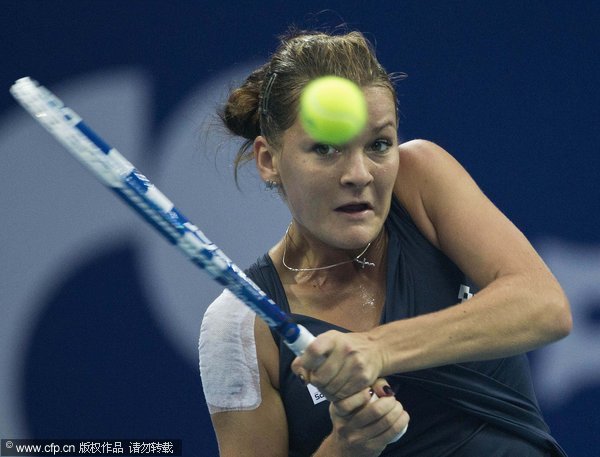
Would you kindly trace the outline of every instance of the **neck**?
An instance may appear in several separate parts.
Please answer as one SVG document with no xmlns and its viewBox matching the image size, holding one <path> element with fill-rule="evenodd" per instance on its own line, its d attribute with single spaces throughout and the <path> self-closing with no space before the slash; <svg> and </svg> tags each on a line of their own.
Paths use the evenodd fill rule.
<svg viewBox="0 0 600 457">
<path fill-rule="evenodd" d="M 349 274 L 371 275 L 378 272 L 384 265 L 385 254 L 387 243 L 387 238 L 384 230 L 373 240 L 363 247 L 351 250 L 335 249 L 317 240 L 313 241 L 297 233 L 291 223 L 283 239 L 271 252 L 271 257 L 277 260 L 275 264 L 281 266 L 281 272 L 287 276 L 292 274 L 297 281 L 314 280 L 318 278 L 324 280 L 333 280 L 337 277 L 347 280 Z"/>
</svg>

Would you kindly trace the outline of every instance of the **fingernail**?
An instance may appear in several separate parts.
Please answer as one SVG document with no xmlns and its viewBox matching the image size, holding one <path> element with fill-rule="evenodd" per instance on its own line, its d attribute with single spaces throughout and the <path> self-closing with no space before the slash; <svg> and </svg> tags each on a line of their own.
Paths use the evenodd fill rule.
<svg viewBox="0 0 600 457">
<path fill-rule="evenodd" d="M 298 376 L 302 383 L 306 386 L 307 384 L 305 377 L 301 374 L 298 375 Z"/>
<path fill-rule="evenodd" d="M 369 389 L 369 395 L 372 397 L 374 395 L 374 391 L 371 387 L 371 389 Z"/>
<path fill-rule="evenodd" d="M 387 385 L 383 387 L 383 390 L 386 395 L 386 396 L 391 397 L 389 396 L 394 396 L 394 392 L 392 388 L 388 385 Z"/>
</svg>

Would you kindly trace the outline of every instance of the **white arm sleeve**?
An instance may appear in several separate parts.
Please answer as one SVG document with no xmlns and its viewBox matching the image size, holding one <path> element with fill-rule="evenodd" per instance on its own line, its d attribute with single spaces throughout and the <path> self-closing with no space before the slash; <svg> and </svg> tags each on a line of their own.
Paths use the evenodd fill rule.
<svg viewBox="0 0 600 457">
<path fill-rule="evenodd" d="M 201 326 L 199 345 L 199 364 L 204 393 L 210 414 L 224 411 L 247 410 L 255 409 L 261 404 L 260 382 L 254 331 L 255 313 L 230 292 L 226 289 L 206 310 Z"/>
</svg>

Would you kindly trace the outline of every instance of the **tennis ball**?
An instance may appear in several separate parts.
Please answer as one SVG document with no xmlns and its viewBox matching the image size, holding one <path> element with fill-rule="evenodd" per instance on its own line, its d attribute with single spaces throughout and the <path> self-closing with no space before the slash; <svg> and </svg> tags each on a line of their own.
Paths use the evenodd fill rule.
<svg viewBox="0 0 600 457">
<path fill-rule="evenodd" d="M 306 86 L 301 95 L 299 113 L 301 123 L 305 130 L 314 140 L 328 144 L 335 145 L 345 144 L 362 132 L 367 120 L 367 106 L 363 92 L 355 83 L 347 79 L 335 76 L 325 76 L 313 80 Z"/>
</svg>

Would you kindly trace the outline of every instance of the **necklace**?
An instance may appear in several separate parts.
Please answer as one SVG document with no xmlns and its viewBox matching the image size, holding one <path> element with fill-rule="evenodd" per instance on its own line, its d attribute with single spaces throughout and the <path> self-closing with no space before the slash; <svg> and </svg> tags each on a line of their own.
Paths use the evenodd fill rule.
<svg viewBox="0 0 600 457">
<path fill-rule="evenodd" d="M 287 228 L 285 234 L 284 250 L 282 258 L 282 262 L 285 268 L 291 271 L 298 272 L 303 272 L 323 270 L 332 268 L 346 264 L 354 262 L 360 264 L 363 269 L 367 266 L 375 267 L 375 264 L 367 261 L 367 260 L 364 256 L 362 260 L 359 258 L 364 255 L 369 248 L 372 242 L 369 242 L 360 254 L 358 254 L 355 258 L 337 263 L 330 265 L 321 267 L 309 268 L 294 268 L 287 265 L 285 259 L 286 254 L 287 250 L 287 242 L 289 234 L 290 223 Z"/>
</svg>

